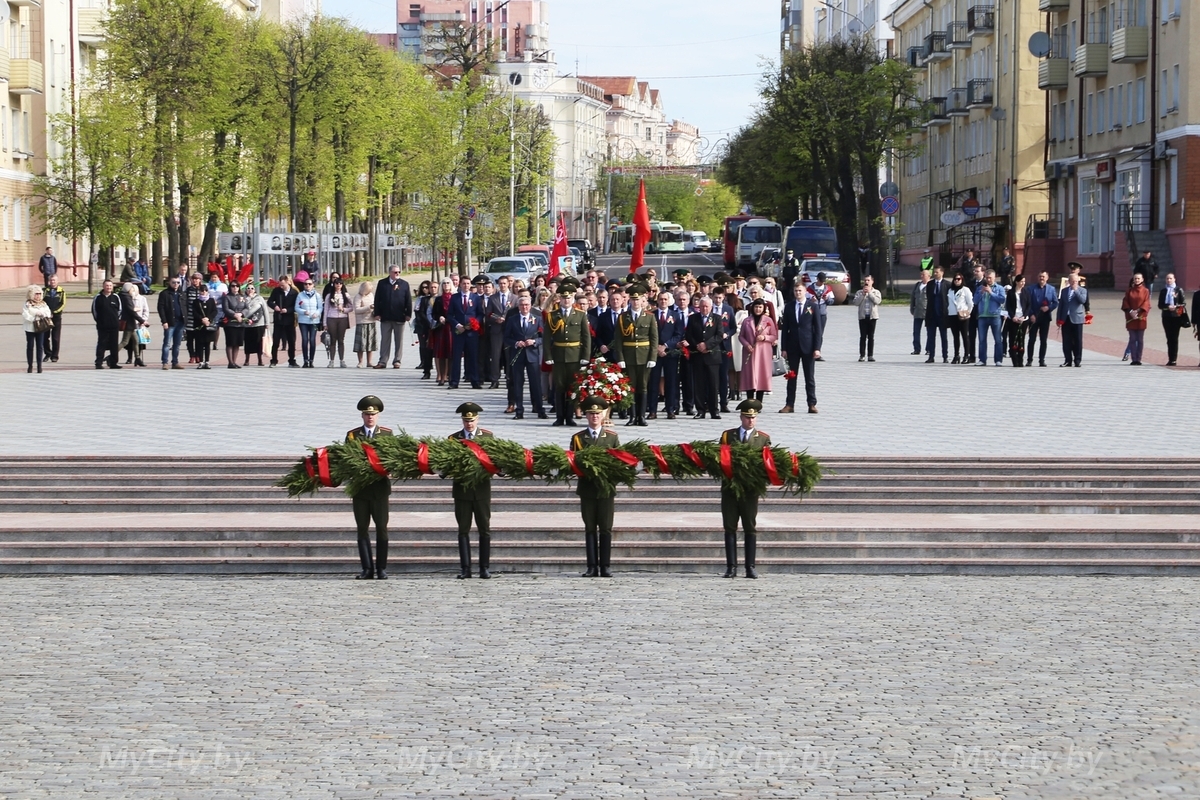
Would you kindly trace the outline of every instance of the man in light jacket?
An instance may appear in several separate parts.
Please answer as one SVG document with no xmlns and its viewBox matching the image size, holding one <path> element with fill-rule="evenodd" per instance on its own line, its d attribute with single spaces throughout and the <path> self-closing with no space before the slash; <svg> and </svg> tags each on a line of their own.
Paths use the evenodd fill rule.
<svg viewBox="0 0 1200 800">
<path fill-rule="evenodd" d="M 1061 290 L 1057 315 L 1058 321 L 1062 326 L 1064 360 L 1063 367 L 1081 367 L 1082 349 L 1082 335 L 1086 317 L 1087 289 L 1081 286 L 1078 274 L 1072 273 L 1068 280 L 1068 285 Z"/>
<path fill-rule="evenodd" d="M 926 286 L 931 278 L 928 270 L 921 270 L 919 282 L 915 283 L 910 298 L 910 313 L 913 318 L 912 334 L 913 338 L 913 348 L 912 355 L 921 355 L 921 333 L 924 328 L 927 304 Z"/>
<path fill-rule="evenodd" d="M 1001 335 L 1001 318 L 1006 311 L 1005 307 L 1006 293 L 1003 287 L 997 284 L 995 271 L 988 269 L 985 274 L 983 283 L 975 289 L 973 301 L 978 312 L 977 334 L 979 366 L 987 366 L 987 354 L 988 334 L 990 331 L 994 344 L 994 366 L 1001 366 L 1003 358 L 1003 343 Z"/>
</svg>

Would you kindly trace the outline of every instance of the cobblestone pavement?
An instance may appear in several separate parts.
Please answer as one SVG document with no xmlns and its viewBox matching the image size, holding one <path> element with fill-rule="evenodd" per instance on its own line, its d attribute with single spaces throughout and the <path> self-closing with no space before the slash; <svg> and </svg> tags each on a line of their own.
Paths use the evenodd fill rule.
<svg viewBox="0 0 1200 800">
<path fill-rule="evenodd" d="M 788 577 L 732 581 L 680 576 L 636 576 L 607 581 L 507 576 L 488 582 L 417 578 L 365 584 L 346 580 L 127 578 L 7 579 L 0 599 L 0 731 L 0 798 L 269 798 L 466 797 L 573 798 L 645 797 L 1089 798 L 1200 797 L 1197 583 L 1180 579 Z"/>
<path fill-rule="evenodd" d="M 1085 334 L 1086 352 L 1083 369 L 1059 369 L 1061 344 L 1051 340 L 1046 370 L 926 364 L 911 352 L 911 320 L 906 307 L 884 307 L 877 334 L 876 363 L 858 363 L 855 308 L 834 308 L 827 330 L 826 361 L 816 366 L 820 415 L 774 413 L 784 404 L 784 380 L 777 377 L 760 424 L 778 444 L 828 455 L 1045 455 L 1059 451 L 1082 456 L 1177 455 L 1200 451 L 1200 370 L 1195 368 L 1195 340 L 1185 339 L 1180 368 L 1132 367 L 1119 361 L 1123 343 L 1112 330 Z M 419 379 L 416 347 L 406 347 L 401 370 L 326 369 L 323 353 L 315 370 L 276 368 L 161 372 L 155 344 L 149 352 L 150 368 L 96 371 L 90 366 L 95 335 L 79 314 L 67 317 L 63 360 L 40 375 L 26 375 L 13 344 L 0 353 L 0 390 L 5 412 L 0 418 L 0 452 L 7 454 L 303 454 L 305 447 L 327 443 L 357 423 L 356 401 L 365 393 L 377 393 L 387 404 L 381 423 L 420 435 L 448 433 L 459 424 L 453 408 L 469 399 L 485 407 L 483 426 L 525 443 L 566 442 L 569 434 L 529 415 L 520 423 L 504 416 L 505 390 L 449 390 Z M 636 435 L 665 443 L 709 437 L 738 423 L 732 414 L 721 421 L 657 420 Z M 0 322 L 3 341 L 19 342 L 22 334 L 9 313 Z M 1097 315 L 1118 314 L 1119 295 L 1096 298 Z M 989 431 L 970 424 L 981 419 L 996 423 Z M 1063 415 L 1073 419 L 1069 432 L 1063 430 Z M 633 429 L 618 428 L 628 439 Z"/>
</svg>

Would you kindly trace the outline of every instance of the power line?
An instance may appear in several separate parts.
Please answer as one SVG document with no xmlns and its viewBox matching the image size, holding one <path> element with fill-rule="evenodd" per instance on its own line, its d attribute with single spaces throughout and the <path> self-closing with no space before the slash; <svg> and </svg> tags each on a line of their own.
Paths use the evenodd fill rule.
<svg viewBox="0 0 1200 800">
<path fill-rule="evenodd" d="M 725 78 L 755 76 L 759 76 L 763 73 L 755 72 L 750 73 L 723 74 L 713 75 L 666 76 L 648 76 L 646 77 L 638 76 L 639 80 L 647 81 L 654 80 L 681 80 L 702 79 Z"/>
<path fill-rule="evenodd" d="M 598 48 L 603 49 L 625 49 L 652 48 L 659 49 L 665 47 L 680 47 L 729 42 L 764 37 L 768 34 L 757 33 L 745 36 L 703 41 L 679 43 L 661 43 L 630 45 L 609 45 L 587 44 L 557 43 L 557 47 L 576 47 L 588 49 Z"/>
</svg>

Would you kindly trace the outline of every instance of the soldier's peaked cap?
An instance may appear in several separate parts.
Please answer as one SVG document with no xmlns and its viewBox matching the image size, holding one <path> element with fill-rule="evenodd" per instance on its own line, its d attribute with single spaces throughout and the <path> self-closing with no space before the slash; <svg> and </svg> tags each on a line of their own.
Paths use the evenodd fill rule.
<svg viewBox="0 0 1200 800">
<path fill-rule="evenodd" d="M 358 403 L 357 407 L 361 412 L 372 413 L 379 413 L 383 411 L 384 407 L 383 401 L 379 397 L 372 395 L 366 395 Z"/>
<path fill-rule="evenodd" d="M 481 406 L 473 402 L 464 402 L 455 410 L 462 418 L 472 419 L 477 418 L 483 410 Z"/>
</svg>

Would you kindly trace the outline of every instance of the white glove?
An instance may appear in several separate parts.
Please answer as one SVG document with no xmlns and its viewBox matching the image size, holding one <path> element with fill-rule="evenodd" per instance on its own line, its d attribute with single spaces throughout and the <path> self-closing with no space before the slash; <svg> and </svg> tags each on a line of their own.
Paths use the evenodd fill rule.
<svg viewBox="0 0 1200 800">
<path fill-rule="evenodd" d="M 579 361 L 580 365 L 587 366 L 589 363 L 588 359 L 584 359 Z"/>
<path fill-rule="evenodd" d="M 657 365 L 655 361 L 648 361 L 647 364 L 647 368 L 653 368 Z"/>
<path fill-rule="evenodd" d="M 604 362 L 607 360 L 602 356 L 597 356 L 596 361 L 599 362 Z"/>
<path fill-rule="evenodd" d="M 549 365 L 553 365 L 555 361 L 551 360 L 547 360 L 545 363 Z"/>
<path fill-rule="evenodd" d="M 618 367 L 622 369 L 626 369 L 626 362 L 622 361 L 618 363 Z"/>
</svg>

